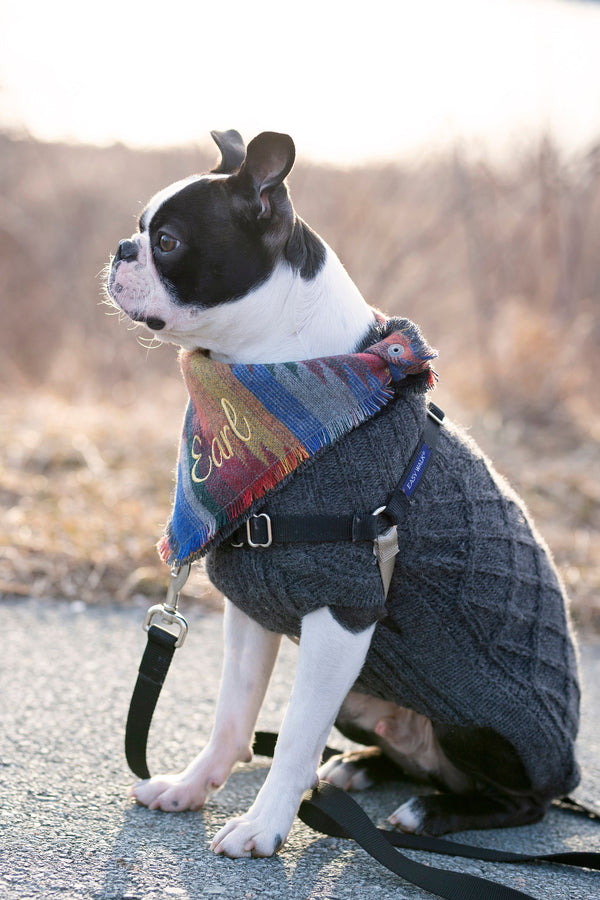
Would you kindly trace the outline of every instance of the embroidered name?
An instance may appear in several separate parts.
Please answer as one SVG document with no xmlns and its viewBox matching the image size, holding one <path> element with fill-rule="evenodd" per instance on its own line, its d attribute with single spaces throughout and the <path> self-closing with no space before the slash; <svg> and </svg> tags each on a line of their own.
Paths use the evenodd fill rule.
<svg viewBox="0 0 600 900">
<path fill-rule="evenodd" d="M 239 423 L 236 409 L 228 399 L 222 397 L 221 404 L 227 421 L 210 443 L 210 451 L 205 455 L 202 448 L 202 438 L 196 433 L 193 437 L 190 453 L 194 461 L 190 470 L 190 475 L 193 482 L 198 483 L 204 483 L 210 476 L 214 468 L 220 468 L 225 461 L 236 455 L 231 439 L 232 434 L 245 444 L 252 439 L 252 431 L 245 416 Z"/>
<path fill-rule="evenodd" d="M 402 487 L 403 492 L 409 499 L 417 486 L 422 476 L 431 453 L 430 449 L 427 444 L 423 444 L 413 465 Z"/>
</svg>

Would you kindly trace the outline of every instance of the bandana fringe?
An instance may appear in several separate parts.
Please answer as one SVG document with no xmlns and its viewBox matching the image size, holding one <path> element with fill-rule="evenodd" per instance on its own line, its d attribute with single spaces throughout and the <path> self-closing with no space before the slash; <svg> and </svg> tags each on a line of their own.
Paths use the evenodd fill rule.
<svg viewBox="0 0 600 900">
<path fill-rule="evenodd" d="M 330 446 L 349 432 L 382 410 L 394 396 L 394 392 L 386 388 L 382 388 L 371 397 L 361 402 L 352 413 L 342 416 L 307 439 L 304 447 L 293 449 L 271 469 L 258 478 L 225 509 L 217 515 L 214 529 L 199 527 L 195 535 L 187 542 L 179 547 L 176 555 L 172 548 L 171 543 L 173 539 L 169 534 L 165 535 L 158 544 L 159 554 L 163 562 L 170 564 L 176 561 L 186 563 L 200 554 L 202 550 L 215 536 L 222 529 L 235 522 L 237 529 L 239 519 L 249 510 L 254 501 L 259 499 L 290 475 L 304 462 L 326 447 Z"/>
<path fill-rule="evenodd" d="M 215 544 L 227 538 L 253 511 L 265 494 L 283 484 L 302 464 L 381 411 L 396 396 L 392 382 L 398 386 L 409 376 L 423 376 L 415 389 L 426 390 L 433 385 L 436 377 L 429 362 L 437 355 L 423 339 L 417 327 L 407 320 L 393 319 L 380 324 L 379 341 L 359 353 L 290 364 L 271 364 L 267 366 L 232 366 L 212 361 L 199 352 L 183 354 L 180 361 L 190 396 L 180 453 L 175 509 L 157 549 L 162 560 L 170 565 L 190 562 L 202 556 Z M 307 435 L 307 425 L 315 427 Z"/>
</svg>

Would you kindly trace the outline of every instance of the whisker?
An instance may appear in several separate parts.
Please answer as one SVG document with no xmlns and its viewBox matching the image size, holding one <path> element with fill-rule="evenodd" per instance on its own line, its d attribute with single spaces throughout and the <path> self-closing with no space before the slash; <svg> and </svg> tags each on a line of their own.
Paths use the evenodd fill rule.
<svg viewBox="0 0 600 900">
<path fill-rule="evenodd" d="M 162 342 L 155 337 L 146 337 L 142 335 L 138 335 L 138 343 L 146 349 L 151 350 L 156 349 L 161 346 Z"/>
</svg>

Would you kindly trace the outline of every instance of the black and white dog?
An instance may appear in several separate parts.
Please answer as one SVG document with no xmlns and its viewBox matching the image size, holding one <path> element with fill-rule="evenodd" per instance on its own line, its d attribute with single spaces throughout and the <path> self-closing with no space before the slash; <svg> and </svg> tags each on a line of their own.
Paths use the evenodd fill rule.
<svg viewBox="0 0 600 900">
<path fill-rule="evenodd" d="M 223 155 L 217 170 L 172 184 L 153 197 L 139 219 L 139 230 L 129 239 L 121 241 L 111 266 L 107 292 L 115 305 L 162 340 L 190 350 L 203 347 L 216 360 L 227 363 L 286 362 L 354 352 L 373 325 L 373 313 L 331 249 L 295 214 L 284 181 L 294 163 L 295 149 L 290 136 L 268 132 L 258 136 L 246 148 L 238 132 L 212 133 Z M 321 608 L 303 617 L 294 687 L 268 778 L 248 812 L 228 823 L 213 839 L 211 849 L 231 857 L 270 856 L 285 842 L 303 793 L 320 777 L 346 788 L 363 789 L 371 780 L 372 762 L 381 752 L 408 773 L 428 778 L 444 792 L 406 802 L 389 819 L 403 830 L 438 832 L 532 822 L 542 816 L 550 798 L 533 790 L 514 755 L 488 728 L 472 740 L 413 710 L 353 690 L 372 641 L 375 625 L 359 630 L 345 628 L 328 608 L 326 594 Z M 237 762 L 250 760 L 253 732 L 281 640 L 226 600 L 224 621 L 225 661 L 214 727 L 207 747 L 182 772 L 156 776 L 133 787 L 130 795 L 148 808 L 172 811 L 201 808 L 212 791 L 222 786 Z M 349 736 L 373 747 L 365 752 L 334 759 L 319 769 L 321 752 L 334 721 Z"/>
</svg>

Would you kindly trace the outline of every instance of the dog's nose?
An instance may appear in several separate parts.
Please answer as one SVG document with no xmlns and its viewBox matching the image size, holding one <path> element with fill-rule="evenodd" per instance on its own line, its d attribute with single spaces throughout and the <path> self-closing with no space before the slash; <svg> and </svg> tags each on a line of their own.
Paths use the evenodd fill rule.
<svg viewBox="0 0 600 900">
<path fill-rule="evenodd" d="M 130 262 L 137 259 L 139 247 L 135 241 L 129 239 L 120 241 L 114 261 L 125 261 Z"/>
<path fill-rule="evenodd" d="M 145 324 L 152 330 L 159 331 L 164 328 L 166 323 L 162 319 L 155 317 L 149 317 L 145 320 Z"/>
</svg>

